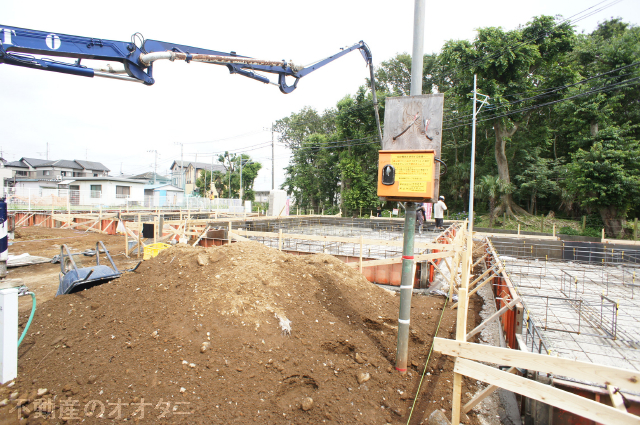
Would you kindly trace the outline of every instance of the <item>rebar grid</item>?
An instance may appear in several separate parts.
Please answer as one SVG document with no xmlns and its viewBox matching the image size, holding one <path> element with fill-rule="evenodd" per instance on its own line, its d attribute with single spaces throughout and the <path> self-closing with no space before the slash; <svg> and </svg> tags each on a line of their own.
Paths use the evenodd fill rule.
<svg viewBox="0 0 640 425">
<path fill-rule="evenodd" d="M 285 233 L 307 235 L 313 235 L 347 237 L 357 238 L 361 236 L 366 239 L 375 239 L 387 241 L 402 241 L 404 224 L 387 221 L 379 221 L 351 219 L 344 219 L 333 217 L 306 217 L 304 218 L 289 218 L 285 220 L 258 221 L 243 223 L 233 223 L 232 226 L 236 228 L 242 227 L 252 231 L 268 232 L 276 234 L 280 229 Z M 323 241 L 307 241 L 295 239 L 288 239 L 284 234 L 282 241 L 282 250 L 315 253 L 324 253 L 343 256 L 360 256 L 360 245 L 356 241 L 350 243 Z M 363 258 L 372 259 L 384 259 L 402 256 L 402 247 L 379 246 L 367 244 L 363 246 Z M 415 241 L 419 243 L 431 242 L 442 232 L 429 229 L 425 229 L 422 234 L 416 232 Z M 278 248 L 278 237 L 249 236 L 249 239 L 257 241 L 271 247 Z M 418 248 L 415 253 L 419 253 Z"/>
<path fill-rule="evenodd" d="M 557 258 L 549 259 L 552 255 L 543 253 L 543 244 L 500 244 L 500 258 L 517 292 L 521 295 L 525 311 L 525 319 L 523 325 L 523 338 L 529 350 L 536 352 L 556 353 L 560 356 L 625 368 L 640 370 L 640 302 L 635 295 L 638 251 L 625 251 L 608 248 L 592 256 L 585 250 L 577 250 L 573 261 L 563 261 Z M 520 254 L 524 258 L 515 258 Z M 577 261 L 575 258 L 587 259 Z"/>
</svg>

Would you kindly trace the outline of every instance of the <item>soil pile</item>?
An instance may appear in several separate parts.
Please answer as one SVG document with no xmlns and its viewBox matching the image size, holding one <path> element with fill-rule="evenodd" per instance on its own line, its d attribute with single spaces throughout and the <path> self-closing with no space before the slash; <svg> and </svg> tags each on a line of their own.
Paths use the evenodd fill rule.
<svg viewBox="0 0 640 425">
<path fill-rule="evenodd" d="M 251 241 L 216 248 L 172 247 L 119 279 L 76 294 L 57 297 L 39 306 L 27 336 L 20 347 L 19 376 L 13 387 L 0 386 L 0 399 L 9 398 L 7 406 L 0 407 L 0 418 L 11 424 L 21 415 L 33 423 L 61 423 L 65 419 L 78 419 L 88 423 L 129 420 L 139 423 L 354 423 L 377 424 L 406 422 L 444 301 L 433 297 L 413 297 L 409 374 L 401 375 L 393 369 L 395 354 L 399 297 L 368 282 L 359 272 L 330 255 L 293 256 Z M 433 355 L 412 422 L 419 423 L 438 407 L 451 414 L 452 361 L 446 356 Z M 447 309 L 438 336 L 450 337 L 454 329 L 456 311 Z M 482 301 L 474 299 L 468 327 L 474 327 Z M 475 391 L 475 383 L 465 381 L 463 402 Z"/>
</svg>

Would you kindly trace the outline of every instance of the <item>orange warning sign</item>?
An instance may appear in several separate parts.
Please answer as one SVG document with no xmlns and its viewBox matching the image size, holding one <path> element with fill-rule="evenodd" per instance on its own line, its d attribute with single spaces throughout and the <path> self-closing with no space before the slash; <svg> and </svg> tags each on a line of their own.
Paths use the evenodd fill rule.
<svg viewBox="0 0 640 425">
<path fill-rule="evenodd" d="M 414 201 L 432 199 L 434 191 L 434 166 L 435 150 L 426 150 L 424 151 L 379 151 L 378 192 L 378 196 L 393 200 L 410 200 Z"/>
</svg>

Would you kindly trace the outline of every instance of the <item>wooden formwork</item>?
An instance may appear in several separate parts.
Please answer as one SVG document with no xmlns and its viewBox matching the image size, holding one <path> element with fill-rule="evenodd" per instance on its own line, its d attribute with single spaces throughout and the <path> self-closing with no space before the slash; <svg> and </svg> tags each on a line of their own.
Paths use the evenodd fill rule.
<svg viewBox="0 0 640 425">
<path fill-rule="evenodd" d="M 605 366 L 542 354 L 532 353 L 519 348 L 517 338 L 521 332 L 523 307 L 519 297 L 491 243 L 487 240 L 488 253 L 477 261 L 486 261 L 487 273 L 470 283 L 469 274 L 465 272 L 472 263 L 471 252 L 462 252 L 462 266 L 459 292 L 457 324 L 455 340 L 434 337 L 434 351 L 455 357 L 452 408 L 452 424 L 460 424 L 461 413 L 466 413 L 496 390 L 502 388 L 554 407 L 558 411 L 573 418 L 571 423 L 599 423 L 607 425 L 640 423 L 640 418 L 632 413 L 639 409 L 627 411 L 620 389 L 636 393 L 640 392 L 640 372 Z M 473 330 L 466 333 L 468 297 L 482 285 L 492 281 L 498 311 Z M 598 384 L 604 387 L 611 405 L 603 404 L 600 395 L 591 399 L 581 396 L 580 392 L 565 385 L 562 389 L 518 375 L 518 369 L 531 372 L 562 376 L 571 379 Z M 495 347 L 467 342 L 466 341 L 496 319 L 501 319 L 508 348 Z M 490 385 L 465 404 L 461 405 L 462 376 L 486 382 Z M 488 362 L 510 367 L 505 371 L 481 363 Z M 479 280 L 483 282 L 470 290 Z"/>
</svg>

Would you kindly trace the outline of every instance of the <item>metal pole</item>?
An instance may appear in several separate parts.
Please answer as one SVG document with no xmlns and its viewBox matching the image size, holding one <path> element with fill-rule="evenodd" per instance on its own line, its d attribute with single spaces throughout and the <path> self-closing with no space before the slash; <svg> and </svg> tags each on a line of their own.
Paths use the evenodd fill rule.
<svg viewBox="0 0 640 425">
<path fill-rule="evenodd" d="M 414 17 L 413 47 L 412 54 L 411 82 L 410 91 L 410 96 L 422 95 L 423 64 L 423 53 L 424 37 L 425 15 L 425 0 L 415 0 Z"/>
<path fill-rule="evenodd" d="M 242 171 L 243 161 L 241 156 L 240 161 L 240 179 L 239 198 L 241 202 L 242 200 L 243 191 L 242 188 Z"/>
<path fill-rule="evenodd" d="M 275 190 L 275 146 L 274 131 L 274 127 L 272 123 L 272 190 Z"/>
<path fill-rule="evenodd" d="M 412 202 L 407 202 L 405 210 L 405 219 L 403 239 L 402 273 L 401 277 L 400 296 L 400 306 L 398 324 L 398 333 L 396 362 L 395 369 L 406 374 L 408 361 L 408 348 L 410 324 L 411 304 L 414 276 L 414 268 L 415 264 L 413 259 L 416 215 L 416 204 Z"/>
<path fill-rule="evenodd" d="M 395 369 L 402 373 L 406 373 L 408 361 L 408 350 L 411 304 L 414 276 L 415 276 L 413 255 L 414 251 L 416 212 L 416 204 L 408 201 L 405 206 L 405 216 L 403 240 L 403 256 L 400 292 L 400 307 L 398 323 L 398 334 Z M 412 73 L 410 94 L 414 96 L 422 94 L 422 79 L 424 30 L 425 4 L 424 0 L 415 0 L 413 48 L 412 55 Z"/>
<path fill-rule="evenodd" d="M 469 252 L 471 252 L 470 248 L 472 239 L 473 228 L 474 212 L 474 189 L 475 167 L 475 158 L 476 126 L 476 119 L 477 111 L 476 113 L 477 91 L 477 75 L 474 74 L 473 103 L 472 135 L 471 156 L 470 183 L 469 206 L 469 222 L 468 227 L 469 237 L 468 235 Z"/>
</svg>

